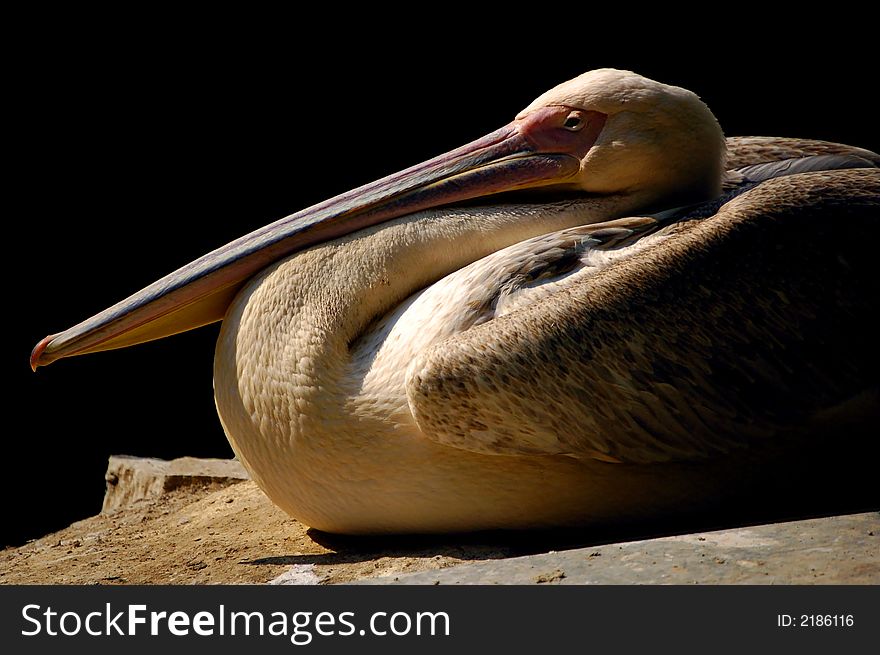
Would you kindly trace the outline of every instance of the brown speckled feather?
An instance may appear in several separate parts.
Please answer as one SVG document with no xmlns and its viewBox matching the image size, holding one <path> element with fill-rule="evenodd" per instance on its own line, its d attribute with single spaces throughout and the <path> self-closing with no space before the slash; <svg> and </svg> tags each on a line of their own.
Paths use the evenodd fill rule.
<svg viewBox="0 0 880 655">
<path fill-rule="evenodd" d="M 880 156 L 873 152 L 865 149 L 838 143 L 816 140 L 776 137 L 745 137 L 727 137 L 727 168 L 734 169 L 769 162 L 814 155 L 852 155 L 861 157 L 880 166 Z"/>
<path fill-rule="evenodd" d="M 877 357 L 875 318 L 880 308 L 880 282 L 876 273 L 876 246 L 880 231 L 880 169 L 863 169 L 812 173 L 770 180 L 730 201 L 708 218 L 682 221 L 662 230 L 668 238 L 576 281 L 543 301 L 458 334 L 420 354 L 406 383 L 410 406 L 424 434 L 438 442 L 476 452 L 561 454 L 632 463 L 690 460 L 730 451 L 749 442 L 809 424 L 813 417 L 876 385 Z M 759 163 L 763 145 L 742 139 L 732 148 L 737 165 Z"/>
</svg>

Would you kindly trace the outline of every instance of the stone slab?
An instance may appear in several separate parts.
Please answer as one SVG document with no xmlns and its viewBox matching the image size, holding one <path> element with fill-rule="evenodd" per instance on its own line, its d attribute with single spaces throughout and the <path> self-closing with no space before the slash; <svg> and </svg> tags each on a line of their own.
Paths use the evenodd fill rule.
<svg viewBox="0 0 880 655">
<path fill-rule="evenodd" d="M 863 513 L 795 521 L 613 544 L 469 564 L 433 571 L 361 580 L 357 584 L 671 584 L 880 584 L 880 512 Z"/>
<path fill-rule="evenodd" d="M 185 486 L 223 486 L 250 478 L 238 460 L 213 459 L 184 457 L 168 461 L 160 459 L 115 455 L 110 457 L 105 478 L 107 484 L 101 513 L 110 513 L 140 501 L 155 499 L 170 491 Z"/>
</svg>

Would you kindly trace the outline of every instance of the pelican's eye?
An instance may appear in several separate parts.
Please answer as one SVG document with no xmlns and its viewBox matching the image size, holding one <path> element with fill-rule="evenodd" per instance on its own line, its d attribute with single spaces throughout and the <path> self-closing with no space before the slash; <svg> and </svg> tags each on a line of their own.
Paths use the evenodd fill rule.
<svg viewBox="0 0 880 655">
<path fill-rule="evenodd" d="M 582 112 L 578 111 L 571 111 L 566 118 L 563 124 L 564 128 L 570 131 L 579 131 L 585 126 L 586 122 Z"/>
</svg>

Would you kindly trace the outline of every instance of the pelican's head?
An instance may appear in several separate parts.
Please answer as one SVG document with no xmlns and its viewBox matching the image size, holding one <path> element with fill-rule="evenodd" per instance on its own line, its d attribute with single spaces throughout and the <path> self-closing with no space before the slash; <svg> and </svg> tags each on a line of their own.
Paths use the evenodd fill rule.
<svg viewBox="0 0 880 655">
<path fill-rule="evenodd" d="M 713 115 L 694 93 L 625 71 L 605 69 L 588 72 L 543 94 L 505 127 L 457 149 L 284 218 L 197 259 L 119 303 L 61 333 L 47 336 L 31 351 L 32 368 L 64 357 L 117 348 L 167 336 L 222 319 L 237 291 L 251 277 L 270 264 L 297 251 L 385 221 L 431 207 L 512 191 L 530 191 L 616 197 L 618 211 L 658 209 L 709 199 L 719 193 L 725 152 L 723 135 Z"/>
<path fill-rule="evenodd" d="M 555 133 L 563 138 L 568 131 L 572 143 L 580 142 L 583 151 L 574 151 L 580 160 L 579 170 L 570 180 L 559 185 L 591 194 L 629 194 L 637 196 L 636 204 L 665 207 L 711 199 L 720 193 L 726 153 L 725 139 L 720 126 L 709 108 L 691 91 L 652 80 L 629 71 L 599 69 L 585 73 L 542 94 L 516 117 L 525 130 L 534 131 L 538 137 Z"/>
</svg>

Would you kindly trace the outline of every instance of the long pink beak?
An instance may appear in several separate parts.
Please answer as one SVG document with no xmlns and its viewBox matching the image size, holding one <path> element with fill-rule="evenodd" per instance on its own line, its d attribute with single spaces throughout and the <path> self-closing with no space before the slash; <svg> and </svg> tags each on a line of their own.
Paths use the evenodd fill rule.
<svg viewBox="0 0 880 655">
<path fill-rule="evenodd" d="M 586 128 L 577 134 L 568 133 L 561 123 L 570 108 L 556 106 L 539 109 L 486 136 L 440 156 L 312 206 L 259 229 L 201 257 L 111 307 L 62 332 L 45 337 L 33 349 L 30 360 L 33 369 L 65 357 L 122 347 L 166 336 L 221 320 L 237 291 L 253 275 L 275 261 L 306 248 L 400 216 L 433 207 L 511 190 L 550 185 L 565 185 L 579 172 L 582 156 L 595 141 L 604 124 L 605 116 L 591 111 Z"/>
</svg>

